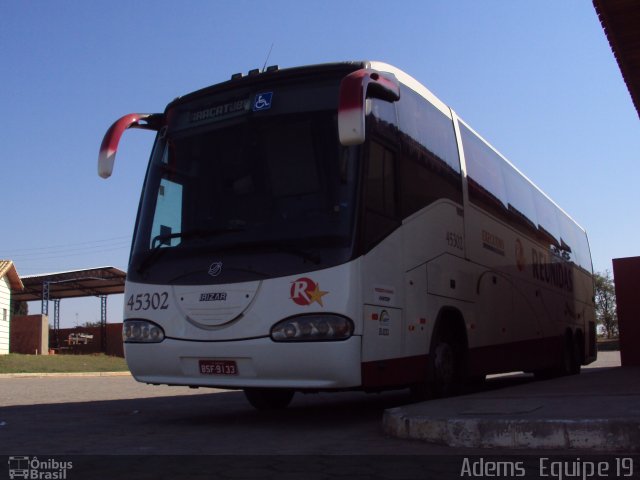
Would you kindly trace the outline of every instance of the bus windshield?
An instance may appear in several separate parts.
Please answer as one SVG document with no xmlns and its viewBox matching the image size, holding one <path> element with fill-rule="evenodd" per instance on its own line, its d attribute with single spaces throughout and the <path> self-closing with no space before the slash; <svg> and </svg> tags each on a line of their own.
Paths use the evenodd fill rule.
<svg viewBox="0 0 640 480">
<path fill-rule="evenodd" d="M 143 193 L 129 271 L 132 280 L 139 276 L 147 283 L 173 283 L 177 284 L 224 283 L 261 279 L 323 268 L 350 260 L 355 206 L 357 149 L 343 147 L 338 143 L 336 111 L 315 111 L 280 115 L 246 117 L 224 125 L 160 134 L 151 160 Z M 208 272 L 211 262 L 223 262 L 225 275 L 213 276 Z"/>
</svg>

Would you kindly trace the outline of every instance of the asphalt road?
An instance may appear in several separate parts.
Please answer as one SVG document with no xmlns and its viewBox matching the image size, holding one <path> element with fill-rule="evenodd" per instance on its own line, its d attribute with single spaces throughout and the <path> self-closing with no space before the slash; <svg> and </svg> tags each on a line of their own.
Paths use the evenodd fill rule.
<svg viewBox="0 0 640 480">
<path fill-rule="evenodd" d="M 0 378 L 0 455 L 58 456 L 63 455 L 129 455 L 138 456 L 161 455 L 307 455 L 316 457 L 326 455 L 367 455 L 373 458 L 391 455 L 502 455 L 521 451 L 457 449 L 386 436 L 381 430 L 381 420 L 384 410 L 411 402 L 407 391 L 368 394 L 353 392 L 330 394 L 297 394 L 289 408 L 281 411 L 261 412 L 255 410 L 247 403 L 242 392 L 180 387 L 150 386 L 138 383 L 129 376 L 85 376 L 55 377 Z M 489 389 L 532 381 L 522 376 L 503 376 L 489 380 Z M 620 363 L 617 353 L 606 352 L 595 366 L 613 366 Z M 161 477 L 148 478 L 180 478 L 176 476 Z M 236 478 L 255 478 L 240 475 Z"/>
<path fill-rule="evenodd" d="M 128 377 L 57 377 L 0 379 L 0 452 L 10 455 L 27 454 L 207 454 L 354 454 L 425 453 L 429 451 L 445 451 L 445 447 L 429 447 L 417 442 L 386 438 L 381 432 L 380 422 L 383 410 L 409 401 L 407 392 L 368 395 L 359 393 L 297 395 L 289 409 L 273 412 L 258 412 L 247 403 L 242 392 L 174 387 L 156 387 L 139 384 Z"/>
</svg>

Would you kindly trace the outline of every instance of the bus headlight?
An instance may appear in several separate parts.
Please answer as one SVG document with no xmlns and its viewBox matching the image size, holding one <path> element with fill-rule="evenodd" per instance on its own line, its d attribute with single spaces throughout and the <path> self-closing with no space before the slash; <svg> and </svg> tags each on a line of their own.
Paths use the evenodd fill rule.
<svg viewBox="0 0 640 480">
<path fill-rule="evenodd" d="M 298 341 L 327 341 L 344 340 L 352 336 L 354 329 L 353 323 L 349 318 L 333 314 L 308 314 L 310 315 L 296 316 L 280 321 L 271 328 L 271 339 L 277 342 Z"/>
<path fill-rule="evenodd" d="M 126 320 L 123 324 L 123 341 L 130 343 L 158 343 L 163 341 L 165 336 L 161 327 L 152 322 L 145 320 Z"/>
</svg>

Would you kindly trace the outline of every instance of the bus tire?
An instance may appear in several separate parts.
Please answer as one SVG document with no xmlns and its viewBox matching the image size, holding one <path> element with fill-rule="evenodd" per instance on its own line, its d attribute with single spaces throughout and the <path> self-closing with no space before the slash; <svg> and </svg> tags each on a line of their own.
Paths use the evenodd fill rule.
<svg viewBox="0 0 640 480">
<path fill-rule="evenodd" d="M 466 343 L 450 322 L 455 321 L 450 318 L 442 320 L 448 323 L 439 323 L 436 327 L 432 341 L 429 357 L 427 387 L 432 397 L 439 398 L 446 397 L 462 393 L 466 375 L 466 364 L 467 360 Z"/>
<path fill-rule="evenodd" d="M 578 340 L 572 335 L 570 331 L 567 331 L 564 338 L 563 347 L 560 358 L 555 366 L 534 371 L 534 375 L 537 380 L 545 380 L 579 373 L 580 369 L 579 351 L 577 343 Z"/>
<path fill-rule="evenodd" d="M 484 387 L 486 383 L 486 375 L 484 374 L 478 374 L 480 375 L 475 375 L 467 377 L 467 383 L 469 387 L 472 391 L 480 389 Z"/>
<path fill-rule="evenodd" d="M 244 391 L 246 398 L 251 405 L 258 410 L 271 410 L 284 409 L 291 403 L 295 391 L 287 389 L 263 388 L 245 388 Z"/>
<path fill-rule="evenodd" d="M 577 331 L 573 337 L 573 349 L 574 359 L 571 374 L 576 375 L 580 373 L 582 365 L 584 361 L 584 338 L 581 331 Z"/>
<path fill-rule="evenodd" d="M 565 336 L 562 363 L 558 369 L 558 376 L 567 376 L 576 374 L 579 370 L 578 357 L 578 353 L 576 350 L 577 345 L 574 336 L 571 332 L 568 331 Z"/>
<path fill-rule="evenodd" d="M 578 375 L 584 363 L 584 358 L 585 354 L 584 349 L 584 335 L 581 330 L 577 330 L 573 338 L 573 345 L 575 358 L 575 362 L 573 374 Z"/>
</svg>

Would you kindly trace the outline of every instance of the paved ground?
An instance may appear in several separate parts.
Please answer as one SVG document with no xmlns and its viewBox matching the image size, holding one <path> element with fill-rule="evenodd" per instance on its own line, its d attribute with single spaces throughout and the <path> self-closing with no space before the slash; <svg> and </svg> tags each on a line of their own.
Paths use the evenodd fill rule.
<svg viewBox="0 0 640 480">
<path fill-rule="evenodd" d="M 400 438 L 411 438 L 453 447 L 479 448 L 568 449 L 621 452 L 640 452 L 640 367 L 619 367 L 619 352 L 600 352 L 599 361 L 591 368 L 585 368 L 580 375 L 539 382 L 532 382 L 499 390 L 487 391 L 465 396 L 396 407 L 386 411 L 383 420 L 384 432 Z"/>
<path fill-rule="evenodd" d="M 289 409 L 278 412 L 258 412 L 248 405 L 241 392 L 146 385 L 137 383 L 129 376 L 23 376 L 0 376 L 0 479 L 9 455 L 36 456 L 40 459 L 72 459 L 75 468 L 66 476 L 69 480 L 99 478 L 190 478 L 260 479 L 317 478 L 392 478 L 397 479 L 458 478 L 466 459 L 511 458 L 521 462 L 522 457 L 504 457 L 525 452 L 533 463 L 526 478 L 538 478 L 535 461 L 550 450 L 539 449 L 455 447 L 390 436 L 382 430 L 381 420 L 385 411 L 410 408 L 408 392 L 391 392 L 379 395 L 356 393 L 297 395 Z M 534 398 L 542 385 L 521 374 L 493 377 L 478 398 Z M 619 386 L 614 376 L 619 360 L 618 352 L 604 352 L 593 370 L 575 378 L 597 378 L 602 391 L 615 391 Z M 586 392 L 571 378 L 555 386 L 560 397 L 572 402 Z M 575 456 L 588 454 L 594 450 L 557 449 L 552 452 Z M 433 409 L 439 402 L 429 402 Z"/>
</svg>

